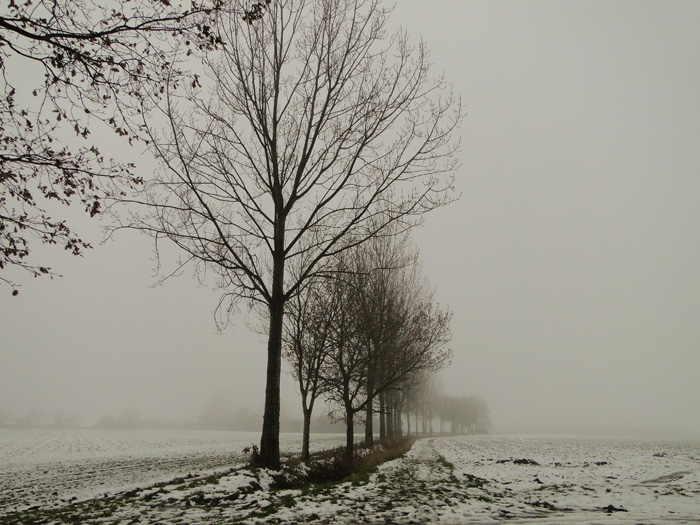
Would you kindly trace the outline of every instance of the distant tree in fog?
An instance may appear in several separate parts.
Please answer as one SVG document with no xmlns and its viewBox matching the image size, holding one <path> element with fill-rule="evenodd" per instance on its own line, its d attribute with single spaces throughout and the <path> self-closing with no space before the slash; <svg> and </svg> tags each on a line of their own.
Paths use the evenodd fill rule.
<svg viewBox="0 0 700 525">
<path fill-rule="evenodd" d="M 10 411 L 6 407 L 0 406 L 0 427 L 6 426 L 10 421 L 11 419 Z"/>
<path fill-rule="evenodd" d="M 209 396 L 198 416 L 196 422 L 196 426 L 200 428 L 216 430 L 233 430 L 234 409 L 230 400 L 223 392 L 219 391 Z"/>
<path fill-rule="evenodd" d="M 488 407 L 484 399 L 477 395 L 466 397 L 454 397 L 446 396 L 441 399 L 438 411 L 441 419 L 450 422 L 452 432 L 459 433 L 463 433 L 486 432 L 491 425 L 489 411 Z"/>
<path fill-rule="evenodd" d="M 410 416 L 412 411 L 415 419 L 415 432 L 425 435 L 432 435 L 434 431 L 433 426 L 433 419 L 437 414 L 440 401 L 444 395 L 442 389 L 438 374 L 430 371 L 421 371 L 413 376 L 404 393 L 407 420 Z"/>
<path fill-rule="evenodd" d="M 326 279 L 326 290 L 323 296 L 332 300 L 337 312 L 330 324 L 329 351 L 321 371 L 322 379 L 328 386 L 325 397 L 339 408 L 346 425 L 346 452 L 348 459 L 352 459 L 354 440 L 354 420 L 357 413 L 364 413 L 369 420 L 374 415 L 369 408 L 378 396 L 387 398 L 384 408 L 379 415 L 387 419 L 387 437 L 393 437 L 394 422 L 397 422 L 397 436 L 401 414 L 401 395 L 413 376 L 420 371 L 437 370 L 447 364 L 451 355 L 449 348 L 451 312 L 434 304 L 432 291 L 425 283 L 416 265 L 401 258 L 374 258 L 375 249 L 393 245 L 378 237 L 341 255 L 333 268 L 327 268 L 331 276 Z M 379 286 L 371 281 L 375 279 L 382 284 L 385 293 L 377 294 Z M 397 244 L 398 254 L 408 249 L 406 244 Z M 387 264 L 392 260 L 401 264 Z"/>
<path fill-rule="evenodd" d="M 60 427 L 71 428 L 75 428 L 79 426 L 83 418 L 79 413 L 75 412 L 58 411 L 54 416 L 53 426 Z"/>
</svg>

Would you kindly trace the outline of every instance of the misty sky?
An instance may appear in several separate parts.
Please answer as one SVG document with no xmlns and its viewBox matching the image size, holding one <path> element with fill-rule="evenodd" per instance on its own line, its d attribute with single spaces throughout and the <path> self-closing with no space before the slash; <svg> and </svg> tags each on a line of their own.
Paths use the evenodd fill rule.
<svg viewBox="0 0 700 525">
<path fill-rule="evenodd" d="M 461 98 L 467 114 L 461 129 L 463 144 L 457 181 L 462 200 L 429 216 L 415 238 L 440 302 L 453 309 L 453 365 L 442 375 L 446 391 L 453 395 L 481 394 L 490 406 L 494 430 L 531 432 L 541 430 L 653 429 L 700 433 L 700 25 L 700 2 L 471 2 L 462 0 L 425 2 L 400 0 L 391 19 L 428 44 L 436 73 L 443 72 Z M 217 334 L 212 315 L 219 293 L 197 285 L 189 272 L 156 288 L 150 238 L 123 232 L 82 259 L 42 249 L 62 278 L 25 280 L 19 297 L 12 298 L 7 287 L 0 287 L 0 408 L 15 412 L 81 411 L 87 419 L 135 408 L 145 416 L 194 417 L 212 395 L 226 395 L 234 406 L 263 407 L 266 338 L 248 330 L 244 311 L 223 334 Z M 284 377 L 284 415 L 301 417 L 290 377 Z M 75 215 L 97 246 L 101 224 Z"/>
</svg>

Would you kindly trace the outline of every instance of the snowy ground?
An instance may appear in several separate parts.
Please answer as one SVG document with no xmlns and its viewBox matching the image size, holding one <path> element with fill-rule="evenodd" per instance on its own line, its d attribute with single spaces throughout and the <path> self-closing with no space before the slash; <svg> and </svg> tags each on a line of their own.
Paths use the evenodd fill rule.
<svg viewBox="0 0 700 525">
<path fill-rule="evenodd" d="M 168 481 L 178 476 L 211 474 L 243 466 L 248 459 L 241 450 L 259 441 L 259 433 L 176 430 L 137 431 L 82 429 L 77 430 L 13 429 L 0 429 L 0 516 L 35 506 L 56 507 L 69 502 L 80 501 Z M 297 434 L 282 434 L 281 449 L 283 453 L 298 454 L 301 449 L 301 436 Z M 318 435 L 313 444 L 316 450 L 339 446 L 345 439 L 344 435 Z"/>
<path fill-rule="evenodd" d="M 471 436 L 419 440 L 404 457 L 384 464 L 365 481 L 315 487 L 305 490 L 270 490 L 272 479 L 268 471 L 227 470 L 213 476 L 192 476 L 115 495 L 14 514 L 0 515 L 2 523 L 196 523 L 438 523 L 495 523 L 505 521 L 516 523 L 698 523 L 700 519 L 700 443 L 692 442 L 545 437 Z"/>
</svg>

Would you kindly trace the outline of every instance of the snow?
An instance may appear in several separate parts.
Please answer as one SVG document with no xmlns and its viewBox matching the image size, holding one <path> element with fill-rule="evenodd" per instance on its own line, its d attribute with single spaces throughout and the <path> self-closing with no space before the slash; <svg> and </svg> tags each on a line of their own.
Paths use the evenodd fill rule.
<svg viewBox="0 0 700 525">
<path fill-rule="evenodd" d="M 514 523 L 697 523 L 700 518 L 700 443 L 691 441 L 535 436 L 457 436 L 420 439 L 405 456 L 380 466 L 367 481 L 310 487 L 304 490 L 275 490 L 273 480 L 275 473 L 264 470 L 233 469 L 231 464 L 213 476 L 201 471 L 179 479 L 96 500 L 59 505 L 64 520 L 80 518 L 83 523 L 218 523 L 222 522 L 261 523 L 497 523 L 507 520 Z M 204 433 L 202 458 L 214 455 L 227 440 L 230 449 L 235 441 L 231 435 L 220 443 Z M 162 448 L 152 447 L 147 450 L 135 448 L 129 455 L 131 471 L 144 468 L 140 461 Z M 162 461 L 175 450 L 187 451 L 188 445 L 183 442 L 158 456 Z M 9 467 L 4 455 L 0 463 L 2 478 Z M 331 446 L 331 439 L 316 441 Z M 81 458 L 77 466 L 91 459 Z M 16 456 L 13 464 L 23 464 Z M 287 440 L 299 445 L 295 437 Z M 7 506 L 0 514 L 11 512 Z"/>
<path fill-rule="evenodd" d="M 243 466 L 249 460 L 242 452 L 243 448 L 259 441 L 259 433 L 242 432 L 179 430 L 108 430 L 88 429 L 66 430 L 31 429 L 0 429 L 0 515 L 36 506 L 59 506 L 69 501 L 79 501 L 169 481 L 178 476 L 209 474 Z M 281 450 L 283 454 L 295 454 L 301 450 L 301 436 L 297 434 L 281 434 Z M 315 441 L 313 451 L 340 445 L 344 439 L 344 435 L 322 435 Z"/>
</svg>

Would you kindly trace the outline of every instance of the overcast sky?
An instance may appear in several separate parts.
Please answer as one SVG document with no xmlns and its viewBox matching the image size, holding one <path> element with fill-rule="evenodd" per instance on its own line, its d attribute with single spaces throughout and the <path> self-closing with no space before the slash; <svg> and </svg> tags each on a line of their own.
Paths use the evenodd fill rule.
<svg viewBox="0 0 700 525">
<path fill-rule="evenodd" d="M 435 285 L 440 302 L 453 309 L 453 365 L 443 374 L 446 391 L 454 395 L 480 394 L 487 400 L 496 431 L 648 429 L 700 433 L 700 2 L 527 2 L 399 1 L 391 20 L 428 43 L 436 72 L 443 72 L 461 98 L 467 114 L 461 129 L 463 144 L 457 181 L 462 200 L 427 217 L 425 227 L 415 234 L 428 276 Z M 79 411 L 88 419 L 136 408 L 145 416 L 192 417 L 218 392 L 230 397 L 234 406 L 263 407 L 266 338 L 249 331 L 243 314 L 223 334 L 217 334 L 212 314 L 219 294 L 200 286 L 187 274 L 154 289 L 150 239 L 125 232 L 79 259 L 51 252 L 51 262 L 63 278 L 27 280 L 15 299 L 4 286 L 0 299 L 0 410 Z M 287 416 L 301 416 L 298 401 L 287 376 L 282 406 Z M 99 223 L 83 226 L 99 242 Z"/>
</svg>

